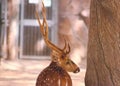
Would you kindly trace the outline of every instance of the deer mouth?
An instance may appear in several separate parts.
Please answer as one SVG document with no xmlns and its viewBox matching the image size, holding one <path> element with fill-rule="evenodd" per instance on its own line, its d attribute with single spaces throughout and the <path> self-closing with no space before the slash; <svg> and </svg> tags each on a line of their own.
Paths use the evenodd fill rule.
<svg viewBox="0 0 120 86">
<path fill-rule="evenodd" d="M 80 72 L 80 69 L 78 68 L 72 73 L 76 73 Z"/>
</svg>

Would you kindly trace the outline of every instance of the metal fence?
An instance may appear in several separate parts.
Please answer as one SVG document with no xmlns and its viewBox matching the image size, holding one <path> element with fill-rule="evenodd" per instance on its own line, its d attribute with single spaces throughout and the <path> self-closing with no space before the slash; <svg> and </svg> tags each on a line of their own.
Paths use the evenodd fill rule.
<svg viewBox="0 0 120 86">
<path fill-rule="evenodd" d="M 20 55 L 19 53 L 20 58 L 37 59 L 45 59 L 49 57 L 47 57 L 50 53 L 50 51 L 46 46 L 41 36 L 38 23 L 36 19 L 35 18 L 35 14 L 36 4 L 32 3 L 29 3 L 29 0 L 21 0 L 20 9 Z M 47 8 L 47 18 L 49 29 L 49 37 L 52 42 L 57 43 L 57 39 L 56 41 L 57 35 L 57 6 L 56 8 L 57 4 L 57 0 L 53 0 L 50 2 L 52 2 L 51 6 L 45 8 Z"/>
</svg>

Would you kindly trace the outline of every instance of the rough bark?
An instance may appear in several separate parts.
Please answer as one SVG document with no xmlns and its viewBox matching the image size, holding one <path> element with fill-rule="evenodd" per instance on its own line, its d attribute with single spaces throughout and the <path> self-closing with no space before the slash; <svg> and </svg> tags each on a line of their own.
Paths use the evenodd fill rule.
<svg viewBox="0 0 120 86">
<path fill-rule="evenodd" d="M 119 23 L 120 19 L 120 1 L 118 0 L 91 0 L 91 6 L 90 11 L 91 9 L 90 20 L 91 20 L 89 34 L 88 49 L 87 66 L 87 70 L 86 74 L 85 81 L 86 86 L 120 86 L 120 25 Z"/>
</svg>

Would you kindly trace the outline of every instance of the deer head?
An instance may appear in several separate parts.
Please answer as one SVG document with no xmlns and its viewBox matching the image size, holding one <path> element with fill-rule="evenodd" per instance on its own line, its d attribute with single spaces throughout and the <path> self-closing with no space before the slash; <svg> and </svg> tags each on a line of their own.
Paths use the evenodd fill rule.
<svg viewBox="0 0 120 86">
<path fill-rule="evenodd" d="M 59 66 L 66 70 L 66 71 L 70 72 L 74 72 L 75 73 L 79 72 L 80 69 L 79 68 L 73 61 L 69 59 L 69 55 L 71 48 L 70 50 L 70 46 L 68 42 L 67 44 L 65 39 L 65 45 L 63 49 L 58 48 L 57 46 L 50 42 L 52 41 L 49 41 L 48 34 L 48 26 L 46 16 L 46 10 L 44 5 L 42 1 L 42 7 L 43 5 L 42 10 L 43 22 L 41 23 L 39 15 L 37 11 L 36 12 L 36 17 L 38 21 L 40 27 L 40 31 L 43 37 L 46 44 L 52 51 L 51 57 L 53 62 L 56 62 L 58 65 Z"/>
</svg>

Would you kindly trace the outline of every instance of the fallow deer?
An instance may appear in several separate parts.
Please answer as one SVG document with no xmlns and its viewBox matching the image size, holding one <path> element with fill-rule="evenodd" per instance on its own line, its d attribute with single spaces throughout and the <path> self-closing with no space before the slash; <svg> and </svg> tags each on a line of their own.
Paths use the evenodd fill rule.
<svg viewBox="0 0 120 86">
<path fill-rule="evenodd" d="M 48 36 L 48 25 L 46 19 L 46 10 L 42 1 L 43 8 L 42 6 L 42 9 L 43 23 L 40 22 L 40 18 L 37 11 L 36 12 L 36 17 L 38 21 L 40 28 L 40 30 L 45 42 L 47 45 L 52 51 L 51 55 L 52 61 L 49 66 L 42 71 L 39 75 L 36 82 L 36 86 L 72 86 L 72 82 L 71 78 L 67 72 L 65 71 L 72 72 L 76 73 L 80 71 L 79 67 L 71 60 L 70 61 L 68 54 L 69 56 L 70 50 L 70 46 L 65 40 L 65 45 L 63 49 L 58 48 L 58 47 L 49 41 Z"/>
</svg>

